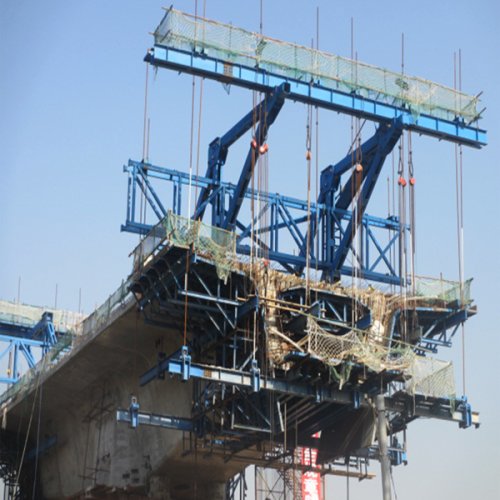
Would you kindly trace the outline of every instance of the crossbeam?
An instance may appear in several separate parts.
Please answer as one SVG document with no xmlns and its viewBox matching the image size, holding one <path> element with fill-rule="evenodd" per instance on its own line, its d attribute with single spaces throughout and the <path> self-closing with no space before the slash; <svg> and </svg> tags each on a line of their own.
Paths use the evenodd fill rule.
<svg viewBox="0 0 500 500">
<path fill-rule="evenodd" d="M 349 93 L 323 86 L 320 81 L 303 81 L 280 75 L 259 67 L 250 67 L 209 56 L 195 51 L 189 52 L 162 45 L 155 45 L 146 55 L 145 60 L 154 66 L 178 71 L 261 92 L 269 92 L 274 88 L 284 84 L 290 84 L 290 91 L 286 98 L 298 102 L 381 123 L 387 123 L 399 119 L 406 130 L 410 130 L 420 134 L 477 148 L 486 145 L 486 131 L 472 125 L 468 125 L 461 120 L 449 120 L 424 114 L 414 118 L 410 109 L 392 104 L 370 99 L 353 92 Z"/>
<path fill-rule="evenodd" d="M 327 402 L 345 405 L 353 405 L 353 395 L 345 391 L 336 390 L 325 384 L 312 384 L 267 377 L 254 370 L 248 372 L 239 370 L 230 369 L 219 366 L 196 364 L 189 362 L 188 370 L 185 359 L 181 357 L 177 359 L 170 358 L 166 363 L 166 371 L 171 375 L 177 375 L 186 381 L 190 378 L 234 386 L 251 391 L 264 390 L 291 396 L 296 396 L 313 399 L 317 402 Z M 467 403 L 467 399 L 457 399 L 454 405 L 448 398 L 437 398 L 399 395 L 399 398 L 385 397 L 385 405 L 387 410 L 406 414 L 410 413 L 416 417 L 430 417 L 457 422 L 462 426 L 466 424 L 479 426 L 479 414 L 475 412 L 467 412 L 461 409 L 470 408 Z M 370 402 L 364 398 L 359 398 L 356 403 L 361 408 L 371 408 Z"/>
</svg>

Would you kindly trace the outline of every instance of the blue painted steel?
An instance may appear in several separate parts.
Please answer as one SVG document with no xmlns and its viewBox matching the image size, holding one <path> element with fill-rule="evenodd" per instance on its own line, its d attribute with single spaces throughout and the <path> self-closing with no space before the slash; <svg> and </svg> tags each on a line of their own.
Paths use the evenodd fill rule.
<svg viewBox="0 0 500 500">
<path fill-rule="evenodd" d="M 19 380 L 20 361 L 19 357 L 22 353 L 27 363 L 29 368 L 33 368 L 37 362 L 31 348 L 37 348 L 41 349 L 41 357 L 45 356 L 58 341 L 55 329 L 53 323 L 53 314 L 47 311 L 43 313 L 39 322 L 33 327 L 4 321 L 0 322 L 0 342 L 4 342 L 8 344 L 0 355 L 0 361 L 8 354 L 12 356 L 11 363 L 11 377 L 0 377 L 0 383 L 13 384 Z"/>
<path fill-rule="evenodd" d="M 363 398 L 356 400 L 354 396 L 347 392 L 334 389 L 328 384 L 317 383 L 311 384 L 305 382 L 291 381 L 283 379 L 271 378 L 259 375 L 259 388 L 262 390 L 314 399 L 318 402 L 328 402 L 351 406 L 355 403 L 364 408 L 371 408 L 370 403 Z M 385 401 L 386 409 L 390 411 L 404 412 L 411 409 L 411 414 L 417 416 L 425 416 L 458 422 L 461 425 L 467 425 L 468 414 L 472 423 L 472 412 L 467 407 L 464 411 L 454 412 L 451 402 L 447 405 L 442 404 L 434 407 L 428 403 L 434 398 L 415 397 L 409 396 L 404 400 L 387 397 Z M 255 378 L 258 376 L 254 373 L 230 369 L 219 366 L 190 364 L 190 377 L 218 384 L 226 384 L 244 389 L 252 392 L 256 386 Z M 182 357 L 178 359 L 169 358 L 167 365 L 167 371 L 172 375 L 177 375 L 183 379 L 184 364 Z M 467 403 L 467 398 L 456 400 L 456 407 L 462 410 L 462 405 Z M 436 402 L 444 402 L 447 398 L 437 398 Z"/>
<path fill-rule="evenodd" d="M 185 346 L 183 346 L 181 352 L 182 370 L 181 374 L 182 378 L 183 381 L 187 381 L 190 379 L 191 375 L 190 370 L 191 372 L 191 357 L 188 353 L 188 348 Z"/>
<path fill-rule="evenodd" d="M 26 453 L 25 462 L 28 462 L 35 458 L 38 455 L 44 452 L 52 447 L 57 444 L 57 436 L 53 436 L 47 439 L 36 448 L 33 449 Z"/>
<path fill-rule="evenodd" d="M 307 213 L 307 201 L 268 192 L 260 192 L 259 197 L 267 202 L 272 216 L 270 224 L 256 231 L 257 236 L 270 233 L 270 247 L 268 251 L 270 259 L 278 262 L 291 271 L 293 266 L 304 269 L 307 261 L 304 251 L 301 255 L 280 251 L 279 241 L 286 241 L 278 234 L 282 231 L 289 232 L 299 248 L 305 248 L 307 236 L 300 230 L 300 226 L 307 223 L 308 217 L 302 213 Z M 397 217 L 382 218 L 363 214 L 362 219 L 363 229 L 374 244 L 374 252 L 364 252 L 360 275 L 366 279 L 392 284 L 400 284 L 400 277 L 387 258 L 390 250 L 397 247 L 402 230 L 408 230 L 408 225 L 402 228 Z M 130 179 L 140 178 L 143 172 L 147 172 L 150 177 L 173 182 L 178 187 L 190 184 L 189 174 L 182 172 L 136 161 L 129 160 L 128 166 L 124 167 Z M 342 234 L 351 232 L 342 227 L 351 221 L 351 211 L 333 206 L 329 206 L 322 201 L 310 204 L 311 213 L 310 220 L 315 220 L 318 212 L 321 226 L 335 225 Z M 321 231 L 320 247 L 324 248 L 333 245 L 331 251 L 324 251 L 320 257 L 315 255 L 316 244 L 311 245 L 312 255 L 309 261 L 310 265 L 323 271 L 330 268 L 335 246 L 329 239 L 332 235 L 327 231 Z M 217 187 L 231 199 L 234 199 L 236 189 L 234 184 L 207 177 L 197 176 L 190 180 L 208 193 L 214 193 Z M 236 250 L 244 254 L 250 254 L 250 247 L 242 241 L 250 235 L 252 224 L 243 225 L 237 220 L 237 224 L 241 231 Z M 146 232 L 153 227 L 128 219 L 122 230 L 137 233 Z M 378 229 L 392 231 L 392 235 L 388 243 L 382 243 L 372 231 Z M 340 274 L 351 275 L 351 268 L 343 265 L 339 269 Z M 127 213 L 132 213 L 131 204 L 135 204 L 135 199 L 129 196 Z M 246 189 L 244 196 L 249 200 L 252 196 L 251 189 Z M 378 265 L 384 265 L 385 272 L 379 272 Z M 291 210 L 301 212 L 298 216 L 292 215 Z M 201 216 L 203 212 L 198 212 L 196 216 Z M 320 201 L 327 198 L 319 196 Z"/>
<path fill-rule="evenodd" d="M 264 144 L 267 138 L 269 127 L 273 124 L 283 105 L 289 89 L 289 85 L 284 81 L 278 88 L 276 88 L 265 97 L 262 113 L 262 118 L 257 129 L 255 138 L 256 142 L 256 147 L 251 147 L 249 151 L 233 196 L 228 210 L 220 227 L 229 230 L 233 230 L 244 198 L 249 184 L 253 174 L 254 167 L 258 159 L 260 146 Z"/>
<path fill-rule="evenodd" d="M 260 390 L 260 370 L 258 367 L 257 360 L 253 360 L 252 362 L 251 371 L 251 388 L 252 392 L 259 392 Z"/>
<path fill-rule="evenodd" d="M 128 410 L 117 410 L 116 417 L 117 422 L 127 422 L 131 428 L 135 428 L 140 425 L 146 425 L 190 432 L 196 430 L 196 426 L 194 422 L 189 419 L 177 417 L 169 415 L 162 415 L 146 413 L 138 411 L 137 414 L 132 415 L 130 409 Z M 132 421 L 135 420 L 135 427 L 132 426 Z"/>
<path fill-rule="evenodd" d="M 252 110 L 248 113 L 221 138 L 217 138 L 213 140 L 209 147 L 208 156 L 208 165 L 206 177 L 212 180 L 213 184 L 212 183 L 202 187 L 198 198 L 197 209 L 194 216 L 196 220 L 202 219 L 210 196 L 211 188 L 219 190 L 212 195 L 216 195 L 216 202 L 212 201 L 213 208 L 212 213 L 212 224 L 218 227 L 222 225 L 225 212 L 223 190 L 218 189 L 222 175 L 222 168 L 226 161 L 229 147 L 233 144 L 255 125 L 253 124 L 264 119 L 267 128 L 271 124 L 268 120 L 267 115 L 277 104 L 277 98 L 282 102 L 282 97 L 287 90 L 284 85 L 279 88 L 277 88 Z M 260 137 L 260 133 L 257 133 L 257 137 L 262 144 L 266 137 Z M 254 156 L 252 160 L 254 165 L 258 156 Z M 255 155 L 259 154 L 258 148 L 256 148 Z"/>
<path fill-rule="evenodd" d="M 359 409 L 360 405 L 360 401 L 361 395 L 359 388 L 357 388 L 352 392 L 353 408 L 355 409 Z"/>
<path fill-rule="evenodd" d="M 327 275 L 339 277 L 353 240 L 353 224 L 355 220 L 361 223 L 363 215 L 380 173 L 386 157 L 390 153 L 400 137 L 403 131 L 400 120 L 396 120 L 392 124 L 380 126 L 375 135 L 376 139 L 376 144 L 367 156 L 371 157 L 371 161 L 367 165 L 363 164 L 365 175 L 359 198 L 356 201 L 352 216 L 339 244 L 335 249 L 331 265 L 327 271 Z M 354 198 L 351 187 L 354 181 L 353 176 L 358 174 L 354 172 L 346 185 L 335 206 L 342 209 L 347 208 Z M 354 195 L 358 194 L 355 189 Z"/>
<path fill-rule="evenodd" d="M 130 427 L 134 429 L 137 428 L 138 424 L 138 418 L 140 406 L 138 403 L 137 397 L 133 395 L 131 397 L 131 401 L 129 407 L 130 423 Z"/>
<path fill-rule="evenodd" d="M 462 399 L 462 402 L 458 409 L 461 409 L 463 413 L 463 419 L 461 423 L 460 422 L 460 427 L 465 429 L 466 428 L 470 427 L 472 424 L 472 410 L 471 406 L 468 402 L 467 397 L 464 396 Z"/>
<path fill-rule="evenodd" d="M 390 460 L 392 466 L 396 466 L 407 463 L 407 456 L 403 449 L 402 445 L 398 443 L 395 447 L 393 445 L 388 451 L 388 452 Z"/>
<path fill-rule="evenodd" d="M 302 81 L 271 73 L 258 67 L 251 68 L 208 56 L 195 52 L 188 52 L 155 44 L 144 59 L 154 66 L 167 68 L 216 80 L 225 83 L 263 92 L 268 92 L 272 89 L 285 83 L 290 85 L 289 99 L 319 107 L 378 122 L 389 122 L 395 119 L 401 119 L 404 128 L 421 134 L 478 148 L 486 144 L 486 132 L 476 127 L 466 124 L 461 120 L 447 120 L 422 114 L 415 120 L 409 109 L 366 98 L 355 93 L 347 93 L 325 87 L 318 81 Z M 232 76 L 227 75 L 227 66 L 231 66 Z"/>
</svg>

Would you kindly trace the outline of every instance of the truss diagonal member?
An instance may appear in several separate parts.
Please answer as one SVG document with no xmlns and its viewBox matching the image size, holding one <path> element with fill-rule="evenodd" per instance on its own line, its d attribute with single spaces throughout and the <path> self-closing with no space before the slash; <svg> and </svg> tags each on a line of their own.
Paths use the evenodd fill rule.
<svg viewBox="0 0 500 500">
<path fill-rule="evenodd" d="M 403 129 L 400 121 L 395 121 L 390 125 L 381 125 L 376 134 L 378 143 L 368 156 L 368 161 L 363 160 L 363 177 L 361 187 L 358 192 L 351 193 L 350 185 L 352 186 L 353 179 L 352 175 L 336 203 L 336 208 L 346 208 L 352 201 L 353 205 L 353 213 L 339 245 L 335 250 L 332 263 L 328 273 L 330 276 L 338 274 L 343 266 L 346 259 L 354 237 L 353 224 L 358 223 L 354 221 L 360 221 L 364 213 L 384 163 L 386 157 L 392 150 L 401 136 Z"/>
<path fill-rule="evenodd" d="M 339 223 L 335 220 L 335 210 L 347 210 L 356 199 L 361 189 L 361 193 L 355 210 L 357 219 L 361 220 L 380 173 L 386 157 L 392 150 L 403 132 L 403 125 L 401 119 L 396 119 L 387 124 L 381 123 L 374 135 L 345 157 L 335 165 L 331 165 L 322 171 L 317 205 L 326 205 L 325 209 L 320 212 L 320 217 L 325 225 L 333 224 L 338 227 L 342 234 L 340 246 L 335 249 L 332 261 L 326 264 L 332 264 L 332 270 L 340 272 L 352 242 L 352 220 L 354 213 L 350 216 L 350 221 L 346 230 L 342 230 Z M 353 163 L 358 157 L 363 168 L 362 180 L 356 190 L 353 190 L 353 172 L 343 187 L 335 202 L 333 201 L 335 193 L 339 190 L 341 177 L 346 173 L 353 170 Z M 305 236 L 314 242 L 319 224 L 313 224 Z M 307 253 L 304 246 L 299 253 L 304 259 Z M 303 272 L 304 266 L 297 266 L 297 272 Z"/>
<path fill-rule="evenodd" d="M 221 170 L 226 161 L 229 148 L 247 132 L 251 129 L 255 121 L 266 121 L 268 127 L 270 124 L 267 116 L 276 101 L 276 96 L 282 96 L 283 92 L 287 92 L 287 84 L 283 84 L 266 95 L 263 100 L 259 103 L 237 123 L 224 135 L 213 140 L 209 146 L 208 155 L 208 164 L 206 178 L 214 180 L 214 184 L 210 184 L 201 188 L 196 211 L 194 216 L 196 220 L 203 219 L 207 204 L 208 199 L 212 190 L 221 181 Z M 218 226 L 222 221 L 223 215 L 223 207 L 214 205 L 220 204 L 219 200 L 215 199 L 212 202 L 216 210 L 217 220 L 213 220 L 212 224 Z"/>
<path fill-rule="evenodd" d="M 221 225 L 222 229 L 233 230 L 247 189 L 253 174 L 254 167 L 259 157 L 259 146 L 265 142 L 267 138 L 269 128 L 274 122 L 283 106 L 285 99 L 289 92 L 289 84 L 285 83 L 266 96 L 261 111 L 261 119 L 256 133 L 257 145 L 256 149 L 250 148 L 237 185 L 227 213 Z"/>
</svg>

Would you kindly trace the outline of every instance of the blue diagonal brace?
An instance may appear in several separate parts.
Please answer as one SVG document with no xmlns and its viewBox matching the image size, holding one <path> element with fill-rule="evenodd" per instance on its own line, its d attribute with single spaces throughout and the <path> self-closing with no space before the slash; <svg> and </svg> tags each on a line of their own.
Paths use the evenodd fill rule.
<svg viewBox="0 0 500 500">
<path fill-rule="evenodd" d="M 167 212 L 164 207 L 155 191 L 153 187 L 147 178 L 147 176 L 144 170 L 148 166 L 144 164 L 144 169 L 140 164 L 137 169 L 141 175 L 144 185 L 142 184 L 141 180 L 137 177 L 137 182 L 156 214 L 159 220 L 166 216 Z M 156 202 L 159 208 L 157 208 L 154 202 Z"/>
<path fill-rule="evenodd" d="M 336 249 L 331 267 L 328 273 L 330 276 L 339 274 L 344 264 L 353 240 L 353 225 L 356 221 L 360 221 L 365 210 L 375 185 L 384 163 L 386 157 L 390 153 L 402 134 L 403 130 L 400 122 L 396 121 L 390 126 L 381 125 L 377 132 L 379 139 L 379 144 L 373 154 L 370 164 L 363 166 L 364 177 L 361 191 L 351 218 L 338 247 Z M 341 206 L 336 205 L 336 208 L 344 208 L 345 203 L 343 194 L 338 201 Z M 344 189 L 344 193 L 352 183 L 352 177 Z M 350 204 L 353 194 L 350 189 L 346 196 L 350 197 Z"/>
<path fill-rule="evenodd" d="M 209 146 L 208 157 L 208 166 L 206 176 L 207 179 L 213 179 L 217 182 L 220 182 L 221 174 L 221 169 L 226 161 L 229 147 L 231 146 L 249 130 L 254 126 L 254 120 L 260 118 L 259 110 L 263 103 L 259 103 L 225 134 L 221 137 L 215 138 Z M 203 218 L 210 193 L 214 186 L 211 184 L 202 187 L 200 193 L 197 204 L 197 209 L 195 215 L 196 220 Z"/>
<path fill-rule="evenodd" d="M 386 156 L 392 149 L 401 135 L 403 129 L 401 120 L 394 120 L 390 123 L 380 125 L 375 134 L 356 149 L 349 153 L 335 165 L 331 165 L 322 171 L 320 183 L 320 192 L 318 196 L 318 205 L 331 203 L 333 193 L 339 190 L 341 176 L 352 170 L 356 158 L 360 158 L 364 168 L 363 173 L 366 185 L 369 181 L 369 187 L 366 191 L 367 201 L 372 192 Z M 352 189 L 353 176 L 351 175 L 335 203 L 335 209 L 347 210 L 355 194 Z M 308 231 L 306 238 L 313 242 L 316 236 L 317 228 L 315 224 Z M 301 249 L 300 255 L 305 258 L 306 254 L 306 246 Z M 328 217 L 328 211 L 322 211 L 321 216 Z M 298 266 L 296 270 L 300 273 L 303 271 L 303 266 Z M 383 156 L 379 156 L 381 148 L 385 148 Z M 340 229 L 340 224 L 336 225 Z M 311 248 L 315 247 L 311 243 Z"/>
<path fill-rule="evenodd" d="M 247 189 L 253 174 L 253 168 L 258 160 L 259 152 L 259 146 L 264 143 L 267 137 L 269 127 L 273 124 L 283 105 L 289 89 L 288 84 L 285 83 L 266 96 L 261 112 L 263 115 L 258 127 L 256 136 L 258 145 L 255 149 L 250 148 L 230 205 L 225 218 L 221 225 L 222 229 L 233 230 L 237 218 Z"/>
</svg>

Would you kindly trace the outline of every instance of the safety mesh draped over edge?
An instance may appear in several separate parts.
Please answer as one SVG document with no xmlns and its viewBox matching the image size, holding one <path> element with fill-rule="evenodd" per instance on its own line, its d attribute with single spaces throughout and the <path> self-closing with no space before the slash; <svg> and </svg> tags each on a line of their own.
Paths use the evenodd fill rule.
<svg viewBox="0 0 500 500">
<path fill-rule="evenodd" d="M 218 278 L 226 282 L 235 260 L 236 250 L 236 234 L 207 224 L 177 215 L 169 212 L 148 234 L 134 250 L 134 270 L 139 269 L 142 265 L 147 264 L 148 260 L 167 241 L 177 245 L 190 246 L 199 254 L 215 262 Z"/>
<path fill-rule="evenodd" d="M 470 122 L 478 117 L 477 106 L 478 98 L 430 81 L 416 77 L 411 77 L 356 61 L 273 39 L 232 26 L 204 19 L 196 19 L 170 8 L 154 33 L 156 44 L 188 51 L 194 50 L 231 63 L 253 67 L 257 66 L 273 73 L 304 81 L 319 80 L 322 86 L 349 93 L 354 90 L 363 97 L 399 106 L 407 105 L 416 119 L 421 113 L 450 120 L 458 116 Z"/>
<path fill-rule="evenodd" d="M 322 329 L 314 319 L 308 317 L 309 353 L 319 358 L 328 366 L 335 367 L 352 359 L 374 371 L 390 370 L 402 372 L 407 377 L 406 390 L 410 395 L 421 394 L 427 397 L 455 397 L 455 383 L 452 363 L 417 355 L 410 347 L 395 349 L 386 348 L 374 341 L 369 332 L 366 336 L 359 332 L 351 331 L 343 335 L 334 335 Z"/>
</svg>

